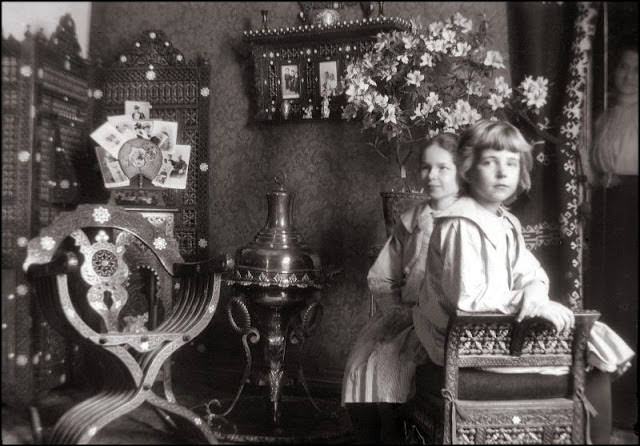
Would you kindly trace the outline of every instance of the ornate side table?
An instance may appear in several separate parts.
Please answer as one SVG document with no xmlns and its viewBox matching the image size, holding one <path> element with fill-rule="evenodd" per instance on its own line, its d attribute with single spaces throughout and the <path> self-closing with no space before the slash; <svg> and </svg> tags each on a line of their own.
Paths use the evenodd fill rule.
<svg viewBox="0 0 640 446">
<path fill-rule="evenodd" d="M 310 395 L 302 370 L 302 363 L 298 361 L 298 379 L 304 388 L 308 401 L 303 398 L 282 397 L 282 390 L 288 379 L 285 372 L 285 357 L 288 348 L 294 346 L 301 350 L 304 342 L 313 332 L 322 315 L 319 291 L 322 287 L 323 277 L 319 257 L 309 249 L 293 226 L 293 195 L 286 190 L 282 182 L 276 177 L 276 188 L 267 194 L 268 212 L 266 224 L 253 241 L 236 251 L 234 278 L 229 281 L 237 292 L 227 306 L 228 317 L 233 328 L 241 335 L 246 358 L 246 365 L 240 387 L 226 410 L 214 413 L 213 400 L 206 405 L 210 423 L 217 419 L 216 437 L 232 441 L 280 442 L 285 441 L 319 441 L 342 435 L 350 428 L 326 407 L 322 410 Z M 246 381 L 258 386 L 268 387 L 268 397 L 240 397 Z M 253 364 L 249 343 L 255 344 L 262 353 Z M 237 403 L 244 417 L 230 416 Z"/>
</svg>

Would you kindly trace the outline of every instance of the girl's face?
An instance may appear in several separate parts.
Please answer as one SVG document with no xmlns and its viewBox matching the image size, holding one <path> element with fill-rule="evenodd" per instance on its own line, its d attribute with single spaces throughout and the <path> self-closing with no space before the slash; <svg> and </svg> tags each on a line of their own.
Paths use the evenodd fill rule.
<svg viewBox="0 0 640 446">
<path fill-rule="evenodd" d="M 486 149 L 481 154 L 470 174 L 470 185 L 471 195 L 483 206 L 492 211 L 497 211 L 499 205 L 516 192 L 520 177 L 520 154 L 506 150 L 500 150 Z"/>
<path fill-rule="evenodd" d="M 420 177 L 430 198 L 430 205 L 435 209 L 443 209 L 453 202 L 458 194 L 459 188 L 456 176 L 456 167 L 451 153 L 436 144 L 433 144 L 423 151 L 421 161 Z"/>
<path fill-rule="evenodd" d="M 625 50 L 620 61 L 616 68 L 614 75 L 614 82 L 617 89 L 623 95 L 638 95 L 638 51 Z"/>
</svg>

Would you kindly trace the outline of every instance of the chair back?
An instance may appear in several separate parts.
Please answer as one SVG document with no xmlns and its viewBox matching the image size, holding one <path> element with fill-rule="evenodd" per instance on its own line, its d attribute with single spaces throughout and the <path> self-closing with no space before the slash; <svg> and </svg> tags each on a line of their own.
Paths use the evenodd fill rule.
<svg viewBox="0 0 640 446">
<path fill-rule="evenodd" d="M 153 225 L 138 213 L 128 212 L 116 206 L 96 205 L 80 205 L 75 211 L 61 215 L 49 226 L 29 242 L 27 257 L 23 266 L 26 272 L 32 265 L 67 265 L 66 272 L 71 279 L 65 286 L 71 289 L 69 311 L 76 311 L 95 331 L 108 333 L 127 332 L 139 332 L 156 326 L 159 322 L 159 316 L 166 317 L 172 312 L 173 280 L 173 265 L 183 263 L 176 240 L 170 235 L 163 233 L 162 229 Z M 49 264 L 55 258 L 59 263 Z M 162 305 L 156 305 L 159 299 Z"/>
<path fill-rule="evenodd" d="M 418 367 L 416 371 L 416 396 L 404 406 L 408 439 L 424 440 L 428 443 L 457 444 L 527 443 L 536 444 L 583 444 L 588 431 L 588 418 L 586 412 L 590 406 L 584 395 L 585 382 L 586 350 L 591 328 L 600 315 L 597 311 L 584 310 L 575 312 L 575 327 L 568 335 L 558 334 L 550 322 L 539 318 L 530 318 L 518 323 L 515 315 L 459 311 L 450 319 L 445 345 L 444 368 L 427 364 Z M 566 367 L 565 375 L 540 374 L 540 367 Z M 507 369 L 502 374 L 497 369 Z"/>
</svg>

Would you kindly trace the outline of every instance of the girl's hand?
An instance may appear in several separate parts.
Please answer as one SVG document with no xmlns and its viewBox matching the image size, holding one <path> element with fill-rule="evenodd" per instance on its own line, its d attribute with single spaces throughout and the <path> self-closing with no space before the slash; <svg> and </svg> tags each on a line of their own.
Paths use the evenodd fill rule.
<svg viewBox="0 0 640 446">
<path fill-rule="evenodd" d="M 523 292 L 523 294 L 520 311 L 517 317 L 517 321 L 521 322 L 524 318 L 537 316 L 539 306 L 549 301 L 546 288 L 542 282 L 533 282 L 526 286 Z"/>
<path fill-rule="evenodd" d="M 566 336 L 572 331 L 575 325 L 575 318 L 573 312 L 565 306 L 559 303 L 551 301 L 549 301 L 539 305 L 536 309 L 534 316 L 538 316 L 543 318 L 552 322 L 559 334 Z"/>
</svg>

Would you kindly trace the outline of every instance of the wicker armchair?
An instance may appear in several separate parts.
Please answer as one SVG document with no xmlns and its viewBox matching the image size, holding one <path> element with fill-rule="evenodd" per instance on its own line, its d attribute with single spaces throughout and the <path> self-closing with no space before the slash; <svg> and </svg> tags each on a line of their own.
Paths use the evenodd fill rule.
<svg viewBox="0 0 640 446">
<path fill-rule="evenodd" d="M 586 347 L 592 325 L 600 317 L 596 311 L 579 311 L 575 313 L 576 327 L 569 336 L 559 336 L 549 322 L 536 318 L 517 323 L 514 316 L 495 313 L 469 313 L 458 311 L 450 323 L 445 350 L 445 364 L 443 368 L 431 363 L 416 367 L 416 396 L 402 407 L 405 420 L 405 440 L 410 443 L 435 444 L 584 444 L 588 427 L 586 412 L 589 405 L 584 396 L 586 356 Z M 527 367 L 532 366 L 570 366 L 570 373 L 565 375 L 547 375 L 531 373 L 507 374 L 484 371 L 478 368 Z"/>
<path fill-rule="evenodd" d="M 198 335 L 210 322 L 218 303 L 222 273 L 232 266 L 232 259 L 226 254 L 204 262 L 183 264 L 176 241 L 137 213 L 128 212 L 115 206 L 97 205 L 81 205 L 75 211 L 62 214 L 49 226 L 41 230 L 40 235 L 29 242 L 27 259 L 24 264 L 41 309 L 53 327 L 79 344 L 87 345 L 90 354 L 96 357 L 95 372 L 101 375 L 97 394 L 71 408 L 58 421 L 46 440 L 51 443 L 88 443 L 103 427 L 147 402 L 159 411 L 170 425 L 200 442 L 216 442 L 207 423 L 190 410 L 177 403 L 171 389 L 169 358 L 177 350 Z M 151 390 L 162 368 L 165 398 Z"/>
</svg>

